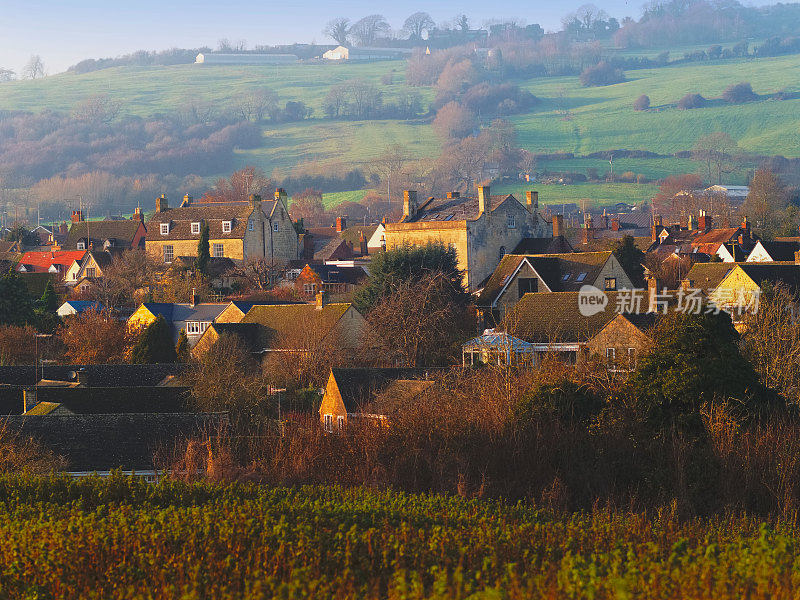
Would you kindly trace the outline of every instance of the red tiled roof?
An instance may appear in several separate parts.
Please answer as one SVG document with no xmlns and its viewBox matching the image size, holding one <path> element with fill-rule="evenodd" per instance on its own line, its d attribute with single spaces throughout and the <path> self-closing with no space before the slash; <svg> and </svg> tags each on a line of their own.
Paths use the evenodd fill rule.
<svg viewBox="0 0 800 600">
<path fill-rule="evenodd" d="M 65 271 L 75 261 L 81 261 L 87 251 L 30 251 L 25 253 L 18 262 L 23 265 L 29 265 L 34 268 L 33 272 L 46 272 L 53 264 L 60 265 Z"/>
</svg>

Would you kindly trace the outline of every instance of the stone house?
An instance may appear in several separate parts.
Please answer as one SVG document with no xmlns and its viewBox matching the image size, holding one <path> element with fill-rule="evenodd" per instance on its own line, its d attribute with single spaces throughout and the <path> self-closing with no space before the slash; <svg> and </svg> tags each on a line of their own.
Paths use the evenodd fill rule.
<svg viewBox="0 0 800 600">
<path fill-rule="evenodd" d="M 111 249 L 128 250 L 145 247 L 147 230 L 143 222 L 143 214 L 138 207 L 131 219 L 94 221 L 86 221 L 82 211 L 72 211 L 71 218 L 72 224 L 62 247 L 68 250 L 107 250 Z"/>
<path fill-rule="evenodd" d="M 187 335 L 190 347 L 194 346 L 203 334 L 229 304 L 225 303 L 198 303 L 194 301 L 188 303 L 166 303 L 148 302 L 141 304 L 135 312 L 127 319 L 128 328 L 140 328 L 149 326 L 160 314 L 171 327 L 174 342 L 177 343 L 181 330 L 185 330 Z"/>
<path fill-rule="evenodd" d="M 458 262 L 458 268 L 464 272 L 464 284 L 468 291 L 473 292 L 489 277 L 503 257 L 517 246 L 523 238 L 552 236 L 551 225 L 541 217 L 538 211 L 538 192 L 527 192 L 525 205 L 511 195 L 491 196 L 489 186 L 479 186 L 477 197 L 461 197 L 458 192 L 450 192 L 445 199 L 430 198 L 420 204 L 415 191 L 404 191 L 404 213 L 400 222 L 385 224 L 386 249 L 389 250 L 407 245 L 420 246 L 430 243 L 439 243 L 455 249 Z"/>
<path fill-rule="evenodd" d="M 746 262 L 781 262 L 788 261 L 793 262 L 795 259 L 795 253 L 800 250 L 800 244 L 796 241 L 775 241 L 767 242 L 759 240 L 747 257 Z"/>
<path fill-rule="evenodd" d="M 577 292 L 587 284 L 604 291 L 612 291 L 634 288 L 632 280 L 611 251 L 554 254 L 524 255 L 509 254 L 504 257 L 479 294 L 476 305 L 488 327 L 501 321 L 506 313 L 527 293 L 548 292 Z"/>
<path fill-rule="evenodd" d="M 294 288 L 300 297 L 313 299 L 318 291 L 324 291 L 330 296 L 345 294 L 350 292 L 354 286 L 366 279 L 367 274 L 361 266 L 342 266 L 327 264 L 306 264 L 294 282 Z"/>
<path fill-rule="evenodd" d="M 255 194 L 247 202 L 197 202 L 187 195 L 179 207 L 170 209 L 167 199 L 162 196 L 156 200 L 156 211 L 147 223 L 148 237 L 146 243 L 147 252 L 165 263 L 171 263 L 176 257 L 196 257 L 203 224 L 208 224 L 210 232 L 209 249 L 212 257 L 229 258 L 240 264 L 250 259 L 265 259 L 276 265 L 283 265 L 289 261 L 298 258 L 299 247 L 297 234 L 288 212 L 286 194 L 284 190 L 278 188 L 272 201 L 263 201 Z"/>
<path fill-rule="evenodd" d="M 610 372 L 626 372 L 634 370 L 637 366 L 639 358 L 651 347 L 652 343 L 649 331 L 655 322 L 656 315 L 652 313 L 640 314 L 621 313 L 608 322 L 597 334 L 588 341 L 587 346 L 589 354 L 601 357 L 606 363 Z"/>
</svg>

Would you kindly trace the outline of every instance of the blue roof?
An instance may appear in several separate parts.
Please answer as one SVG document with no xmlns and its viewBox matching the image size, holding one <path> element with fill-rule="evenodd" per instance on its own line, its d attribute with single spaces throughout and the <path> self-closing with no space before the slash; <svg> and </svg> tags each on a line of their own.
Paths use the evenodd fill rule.
<svg viewBox="0 0 800 600">
<path fill-rule="evenodd" d="M 75 300 L 71 300 L 63 303 L 70 306 L 79 314 L 87 310 L 92 309 L 99 311 L 103 310 L 103 306 L 99 303 L 95 301 Z"/>
</svg>

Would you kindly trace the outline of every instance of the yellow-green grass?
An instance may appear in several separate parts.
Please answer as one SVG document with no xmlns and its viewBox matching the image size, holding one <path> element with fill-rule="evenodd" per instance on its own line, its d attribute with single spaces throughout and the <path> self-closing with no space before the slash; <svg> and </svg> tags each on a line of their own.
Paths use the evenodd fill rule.
<svg viewBox="0 0 800 600">
<path fill-rule="evenodd" d="M 534 152 L 566 151 L 581 154 L 610 149 L 644 149 L 666 154 L 691 148 L 700 136 L 719 131 L 727 132 L 746 150 L 765 154 L 800 155 L 800 100 L 764 100 L 742 105 L 720 104 L 701 109 L 679 110 L 673 104 L 687 93 L 699 93 L 708 98 L 719 97 L 728 85 L 742 81 L 750 81 L 756 94 L 767 95 L 783 90 L 796 91 L 800 88 L 800 55 L 782 57 L 680 65 L 655 69 L 627 71 L 627 82 L 603 87 L 583 88 L 575 77 L 529 80 L 524 86 L 544 100 L 534 112 L 513 118 L 522 146 Z M 640 94 L 648 94 L 653 109 L 639 112 L 633 110 L 632 103 Z"/>
<path fill-rule="evenodd" d="M 371 190 L 364 189 L 360 190 L 346 191 L 341 192 L 325 193 L 323 195 L 322 202 L 328 210 L 345 202 L 361 202 L 365 195 L 369 194 Z"/>
<path fill-rule="evenodd" d="M 656 185 L 650 184 L 603 183 L 588 183 L 569 185 L 543 184 L 535 183 L 528 183 L 499 185 L 493 188 L 493 193 L 513 193 L 517 198 L 522 199 L 526 190 L 535 190 L 539 192 L 539 200 L 542 205 L 557 205 L 565 203 L 575 203 L 580 206 L 593 207 L 599 207 L 611 205 L 621 202 L 636 204 L 640 203 L 653 197 L 658 189 Z"/>
</svg>

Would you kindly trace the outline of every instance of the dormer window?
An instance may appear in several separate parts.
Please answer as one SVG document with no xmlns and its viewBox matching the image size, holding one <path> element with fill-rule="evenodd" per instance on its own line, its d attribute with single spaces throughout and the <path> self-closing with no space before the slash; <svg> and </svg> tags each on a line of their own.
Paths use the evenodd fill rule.
<svg viewBox="0 0 800 600">
<path fill-rule="evenodd" d="M 161 223 L 160 226 L 160 231 L 161 235 L 168 235 L 170 231 L 170 227 L 169 223 Z"/>
<path fill-rule="evenodd" d="M 77 250 L 84 250 L 86 249 L 86 245 L 84 241 L 80 241 L 78 242 L 77 243 Z"/>
<path fill-rule="evenodd" d="M 232 229 L 232 222 L 230 221 L 222 221 L 222 232 L 225 233 L 230 233 Z"/>
<path fill-rule="evenodd" d="M 191 234 L 195 235 L 199 235 L 200 233 L 200 222 L 192 222 L 191 225 Z"/>
</svg>

